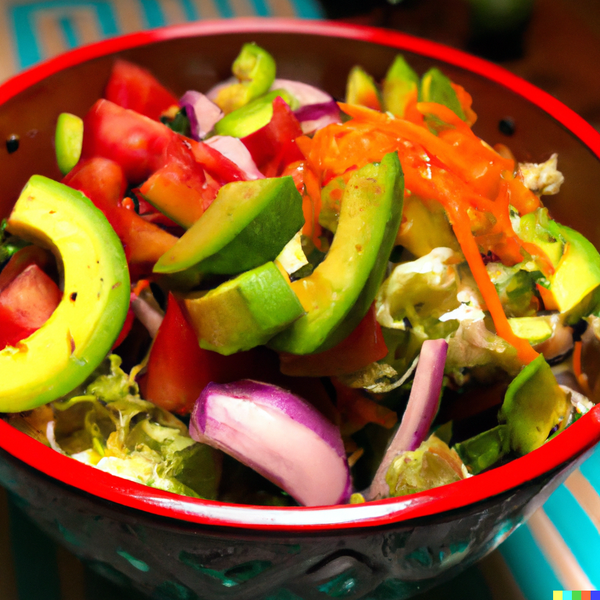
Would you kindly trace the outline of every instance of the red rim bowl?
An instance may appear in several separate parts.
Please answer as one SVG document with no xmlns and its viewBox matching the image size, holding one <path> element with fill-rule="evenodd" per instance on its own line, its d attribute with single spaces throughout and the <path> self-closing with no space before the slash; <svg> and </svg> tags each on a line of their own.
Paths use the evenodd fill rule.
<svg viewBox="0 0 600 600">
<path fill-rule="evenodd" d="M 379 526 L 443 513 L 487 500 L 515 489 L 539 477 L 573 467 L 600 439 L 600 405 L 539 449 L 510 463 L 471 478 L 414 495 L 362 504 L 312 508 L 300 507 L 277 508 L 239 505 L 183 497 L 135 483 L 95 469 L 54 451 L 0 420 L 0 447 L 28 465 L 57 480 L 100 498 L 153 514 L 201 524 L 283 531 L 300 530 L 328 530 Z M 63 70 L 107 55 L 174 39 L 230 34 L 285 33 L 327 37 L 342 40 L 356 40 L 412 53 L 443 62 L 481 76 L 511 91 L 543 111 L 559 123 L 600 159 L 600 134 L 574 112 L 550 95 L 500 67 L 455 49 L 400 33 L 374 28 L 327 22 L 271 19 L 241 19 L 198 23 L 146 31 L 104 41 L 75 50 L 43 63 L 14 77 L 0 86 L 0 106 L 33 85 Z"/>
</svg>

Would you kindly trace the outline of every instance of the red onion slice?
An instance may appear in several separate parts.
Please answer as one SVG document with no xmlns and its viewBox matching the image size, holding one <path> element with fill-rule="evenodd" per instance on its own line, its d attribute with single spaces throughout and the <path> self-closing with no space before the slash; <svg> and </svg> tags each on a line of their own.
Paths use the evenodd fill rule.
<svg viewBox="0 0 600 600">
<path fill-rule="evenodd" d="M 340 110 L 337 103 L 333 100 L 323 103 L 306 105 L 293 112 L 299 121 L 302 127 L 303 133 L 311 133 L 329 124 L 341 122 Z"/>
<path fill-rule="evenodd" d="M 394 458 L 404 452 L 416 450 L 426 438 L 433 420 L 437 412 L 442 385 L 448 344 L 444 339 L 437 340 L 427 340 L 423 343 L 408 404 L 399 427 L 387 450 L 370 487 L 365 497 L 370 500 L 389 496 L 389 487 L 385 479 L 388 470 Z"/>
<path fill-rule="evenodd" d="M 215 104 L 205 95 L 197 91 L 189 90 L 181 98 L 179 102 L 179 106 L 184 109 L 190 122 L 190 132 L 193 139 L 199 141 L 205 138 L 215 125 L 224 115 L 220 108 Z"/>
<path fill-rule="evenodd" d="M 249 151 L 240 139 L 230 136 L 213 136 L 204 142 L 217 150 L 227 158 L 236 164 L 249 180 L 264 178 L 264 175 L 260 172 L 253 159 Z"/>
<path fill-rule="evenodd" d="M 326 103 L 333 100 L 332 96 L 320 89 L 307 83 L 293 80 L 283 79 L 276 78 L 271 86 L 271 90 L 284 89 L 294 96 L 298 102 L 300 107 L 312 104 L 317 104 Z"/>
<path fill-rule="evenodd" d="M 305 400 L 279 387 L 250 380 L 243 380 L 228 384 L 210 384 L 205 388 L 195 404 L 190 421 L 190 435 L 195 440 L 220 449 L 258 472 L 286 491 L 301 504 L 308 506 L 319 506 L 343 503 L 348 500 L 351 490 L 351 480 L 339 429 Z"/>
</svg>

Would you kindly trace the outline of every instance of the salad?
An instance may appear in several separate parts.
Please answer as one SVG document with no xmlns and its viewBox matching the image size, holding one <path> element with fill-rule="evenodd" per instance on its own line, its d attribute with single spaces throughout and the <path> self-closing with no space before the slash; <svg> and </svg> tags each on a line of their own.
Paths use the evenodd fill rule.
<svg viewBox="0 0 600 600">
<path fill-rule="evenodd" d="M 60 453 L 104 471 L 178 494 L 244 504 L 313 506 L 363 502 L 418 492 L 471 477 L 537 449 L 591 409 L 600 398 L 585 366 L 587 352 L 600 337 L 600 254 L 581 234 L 553 220 L 542 197 L 559 193 L 563 179 L 556 154 L 541 163 L 518 164 L 508 146 L 490 146 L 472 131 L 477 118 L 469 93 L 435 67 L 420 75 L 398 54 L 381 82 L 357 65 L 349 72 L 344 103 L 310 84 L 278 78 L 275 58 L 265 49 L 248 42 L 233 63 L 231 78 L 209 90 L 189 90 L 178 98 L 145 69 L 121 59 L 115 62 L 103 95 L 85 115 L 60 114 L 56 130 L 56 155 L 62 181 L 33 174 L 0 230 L 0 411 L 7 422 Z"/>
</svg>

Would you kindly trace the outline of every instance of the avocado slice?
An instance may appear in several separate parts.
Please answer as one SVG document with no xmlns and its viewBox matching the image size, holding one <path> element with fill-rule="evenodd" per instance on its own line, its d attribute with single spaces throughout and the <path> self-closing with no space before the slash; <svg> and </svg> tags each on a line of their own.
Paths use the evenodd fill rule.
<svg viewBox="0 0 600 600">
<path fill-rule="evenodd" d="M 65 175 L 76 165 L 79 160 L 82 148 L 84 127 L 83 120 L 79 117 L 70 113 L 61 113 L 58 118 L 55 133 L 55 149 L 58 166 L 62 174 Z"/>
<path fill-rule="evenodd" d="M 543 251 L 554 268 L 554 273 L 547 277 L 549 284 L 544 286 L 552 295 L 555 306 L 561 313 L 570 312 L 568 323 L 576 322 L 585 312 L 587 305 L 578 307 L 600 284 L 600 255 L 597 249 L 580 233 L 549 218 L 547 208 L 541 208 L 518 219 L 518 234 L 521 239 L 535 244 Z"/>
<path fill-rule="evenodd" d="M 380 93 L 376 83 L 372 76 L 367 73 L 363 68 L 357 65 L 352 68 L 348 77 L 346 89 L 346 103 L 363 106 L 377 110 L 381 110 L 381 104 Z"/>
<path fill-rule="evenodd" d="M 193 267 L 195 271 L 216 274 L 235 274 L 258 266 L 274 259 L 303 225 L 302 198 L 296 187 L 291 176 L 232 182 L 221 187 L 216 198 L 203 214 L 157 262 L 154 267 L 154 273 L 175 273 Z"/>
<path fill-rule="evenodd" d="M 238 81 L 220 89 L 215 99 L 215 103 L 227 114 L 245 105 L 252 100 L 266 93 L 272 85 L 276 75 L 276 63 L 271 54 L 256 44 L 252 42 L 243 45 L 241 50 L 232 65 L 232 72 Z"/>
<path fill-rule="evenodd" d="M 308 354 L 326 349 L 345 338 L 358 324 L 370 306 L 384 277 L 387 264 L 401 218 L 403 198 L 403 175 L 397 153 L 393 152 L 386 155 L 379 164 L 369 164 L 356 171 L 349 180 L 344 192 L 337 230 L 326 258 L 309 276 L 291 283 L 307 313 L 271 340 L 268 345 L 276 350 L 299 354 Z"/>
<path fill-rule="evenodd" d="M 252 348 L 265 343 L 274 335 L 304 314 L 303 307 L 284 276 L 274 262 L 268 262 L 218 286 L 204 295 L 191 295 L 183 297 L 188 318 L 197 335 L 200 347 L 227 355 Z"/>
<path fill-rule="evenodd" d="M 240 138 L 247 136 L 268 124 L 272 117 L 273 113 L 273 102 L 276 97 L 280 97 L 289 105 L 292 110 L 298 109 L 298 102 L 290 93 L 283 89 L 279 89 L 267 93 L 238 108 L 227 114 L 216 123 L 214 129 L 215 133 L 219 135 L 230 136 Z"/>
<path fill-rule="evenodd" d="M 63 298 L 49 320 L 38 330 L 15 347 L 8 347 L 0 351 L 0 412 L 17 412 L 31 409 L 61 397 L 83 382 L 99 365 L 108 353 L 122 328 L 129 305 L 130 285 L 127 263 L 121 242 L 103 214 L 80 192 L 45 177 L 36 175 L 26 184 L 8 220 L 8 228 L 13 234 L 49 247 L 62 265 L 64 284 Z"/>
<path fill-rule="evenodd" d="M 419 77 L 402 55 L 397 55 L 387 72 L 382 87 L 382 95 L 383 107 L 385 111 L 390 112 L 396 116 L 403 117 L 405 112 L 406 106 L 412 94 L 418 89 L 419 83 Z"/>
<path fill-rule="evenodd" d="M 444 105 L 455 113 L 458 117 L 464 121 L 466 117 L 450 79 L 437 68 L 433 67 L 422 76 L 419 92 L 419 101 L 426 102 L 433 102 Z"/>
<path fill-rule="evenodd" d="M 540 344 L 549 339 L 554 333 L 552 324 L 550 318 L 546 316 L 535 316 L 531 317 L 514 317 L 508 319 L 509 323 L 514 334 L 518 337 L 526 339 L 533 345 Z"/>
<path fill-rule="evenodd" d="M 550 279 L 550 289 L 560 312 L 570 311 L 578 304 L 591 292 L 600 285 L 600 255 L 594 246 L 583 235 L 572 229 L 554 222 L 561 236 L 565 241 L 565 248 L 555 272 Z"/>
<path fill-rule="evenodd" d="M 508 435 L 511 449 L 522 455 L 534 450 L 543 444 L 554 427 L 562 421 L 567 413 L 569 402 L 566 394 L 558 384 L 552 371 L 542 354 L 524 367 L 508 387 L 499 415 L 500 422 L 505 422 L 508 428 Z"/>
</svg>

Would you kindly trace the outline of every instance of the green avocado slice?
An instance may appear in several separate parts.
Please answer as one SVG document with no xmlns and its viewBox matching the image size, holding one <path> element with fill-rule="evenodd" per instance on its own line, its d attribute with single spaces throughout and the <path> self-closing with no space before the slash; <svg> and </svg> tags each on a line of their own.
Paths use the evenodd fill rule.
<svg viewBox="0 0 600 600">
<path fill-rule="evenodd" d="M 405 112 L 406 106 L 411 95 L 418 89 L 419 83 L 419 78 L 415 71 L 409 65 L 402 55 L 397 55 L 386 74 L 383 84 L 382 94 L 384 110 L 390 112 L 396 116 L 403 117 Z"/>
<path fill-rule="evenodd" d="M 265 343 L 273 336 L 305 313 L 303 307 L 284 276 L 273 262 L 268 262 L 218 286 L 204 295 L 191 295 L 184 298 L 184 304 L 190 322 L 196 333 L 201 347 L 227 355 L 252 348 Z"/>
<path fill-rule="evenodd" d="M 363 68 L 357 65 L 353 67 L 349 74 L 346 87 L 346 103 L 378 109 L 381 104 L 380 93 L 376 83 L 372 76 L 366 72 Z"/>
<path fill-rule="evenodd" d="M 426 102 L 433 102 L 444 105 L 455 113 L 461 120 L 467 120 L 456 93 L 452 86 L 451 80 L 438 69 L 433 67 L 422 76 L 419 92 L 419 101 Z"/>
<path fill-rule="evenodd" d="M 297 354 L 308 354 L 327 349 L 343 339 L 357 326 L 373 301 L 384 276 L 391 250 L 393 246 L 402 214 L 403 194 L 403 174 L 397 153 L 389 153 L 377 164 L 368 164 L 357 171 L 350 179 L 344 191 L 337 230 L 326 258 L 309 276 L 292 283 L 292 287 L 297 293 L 307 313 L 271 340 L 268 345 L 276 350 Z"/>
<path fill-rule="evenodd" d="M 122 244 L 103 214 L 80 192 L 42 176 L 31 177 L 18 199 L 8 220 L 8 228 L 13 234 L 50 248 L 62 265 L 64 276 L 63 298 L 49 320 L 37 331 L 14 347 L 7 347 L 0 351 L 0 412 L 18 412 L 31 409 L 61 397 L 83 382 L 99 365 L 109 352 L 123 325 L 129 305 L 130 289 L 129 273 Z"/>
<path fill-rule="evenodd" d="M 196 222 L 184 234 L 171 249 L 160 258 L 154 267 L 154 273 L 176 273 L 192 267 L 199 272 L 217 274 L 236 274 L 274 260 L 283 248 L 303 226 L 302 198 L 291 177 L 280 177 L 228 183 L 220 189 L 215 200 Z"/>
<path fill-rule="evenodd" d="M 559 233 L 566 242 L 563 254 L 553 275 L 550 279 L 550 290 L 554 297 L 560 312 L 566 312 L 571 310 L 576 306 L 591 292 L 600 285 L 600 255 L 594 246 L 582 235 L 576 231 L 563 225 L 556 223 Z"/>
<path fill-rule="evenodd" d="M 569 403 L 567 395 L 559 385 L 550 367 L 541 354 L 536 359 L 522 369 L 508 387 L 499 415 L 499 421 L 507 425 L 511 449 L 522 455 L 534 450 L 543 444 L 554 427 L 562 421 L 567 413 Z"/>
<path fill-rule="evenodd" d="M 70 113 L 61 113 L 58 118 L 55 133 L 55 149 L 58 166 L 62 174 L 65 175 L 78 163 L 81 153 L 83 140 L 83 133 L 84 127 L 83 120 L 79 117 Z"/>
</svg>

